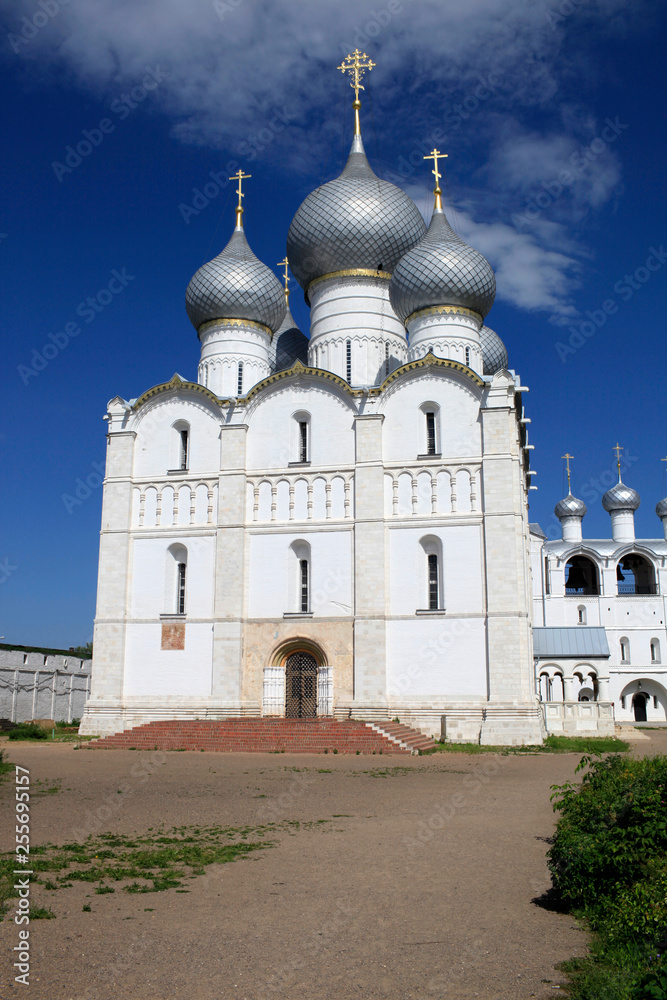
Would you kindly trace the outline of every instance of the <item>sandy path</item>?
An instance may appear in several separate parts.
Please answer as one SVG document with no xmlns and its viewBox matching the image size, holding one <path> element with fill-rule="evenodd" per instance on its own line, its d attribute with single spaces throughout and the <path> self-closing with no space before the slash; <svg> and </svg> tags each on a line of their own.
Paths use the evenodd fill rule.
<svg viewBox="0 0 667 1000">
<path fill-rule="evenodd" d="M 544 855 L 555 823 L 549 800 L 549 786 L 569 779 L 579 758 L 573 755 L 505 756 L 451 754 L 400 760 L 374 757 L 108 752 L 74 751 L 71 746 L 8 746 L 12 760 L 32 770 L 32 843 L 71 841 L 82 828 L 140 834 L 159 824 L 258 824 L 268 817 L 323 824 L 278 835 L 278 846 L 208 870 L 206 875 L 188 883 L 189 892 L 96 895 L 86 882 L 54 893 L 36 887 L 33 898 L 54 911 L 58 919 L 31 923 L 31 986 L 13 985 L 9 956 L 18 931 L 7 919 L 1 924 L 3 995 L 56 1000 L 166 1000 L 281 997 L 308 1000 L 327 998 L 511 1000 L 557 996 L 563 979 L 553 965 L 585 949 L 587 939 L 571 918 L 536 907 L 530 900 L 550 886 Z M 2 850 L 11 849 L 11 775 L 1 788 Z M 637 746 L 638 752 L 665 750 L 667 732 Z M 42 794 L 37 783 L 60 780 L 61 791 Z"/>
</svg>

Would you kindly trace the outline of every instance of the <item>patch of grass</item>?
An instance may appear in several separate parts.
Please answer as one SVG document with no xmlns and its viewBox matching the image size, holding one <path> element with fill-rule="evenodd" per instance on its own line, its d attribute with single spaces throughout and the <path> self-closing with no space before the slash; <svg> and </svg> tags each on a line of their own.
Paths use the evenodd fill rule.
<svg viewBox="0 0 667 1000">
<path fill-rule="evenodd" d="M 35 884 L 51 891 L 84 883 L 95 883 L 95 893 L 100 895 L 114 892 L 116 888 L 133 893 L 157 892 L 182 887 L 182 879 L 200 876 L 209 865 L 227 863 L 258 850 L 274 846 L 269 836 L 279 828 L 275 823 L 262 826 L 237 828 L 225 827 L 182 827 L 131 838 L 120 834 L 108 833 L 89 837 L 83 842 L 72 842 L 59 845 L 49 844 L 33 847 L 29 858 Z M 14 851 L 0 855 L 0 913 L 4 912 L 8 900 L 16 895 L 14 874 L 15 860 Z"/>
<path fill-rule="evenodd" d="M 14 772 L 15 766 L 13 763 L 6 759 L 5 751 L 0 749 L 0 779 L 10 772 Z"/>
<path fill-rule="evenodd" d="M 562 753 L 613 753 L 626 752 L 631 748 L 629 743 L 616 737 L 570 736 L 549 735 L 542 745 L 500 746 L 483 745 L 476 743 L 439 742 L 434 748 L 421 752 L 422 756 L 440 752 L 457 752 L 471 754 L 491 753 L 504 755 L 515 754 Z"/>
<path fill-rule="evenodd" d="M 47 908 L 32 906 L 29 911 L 29 917 L 30 921 L 42 919 L 55 919 L 55 914 Z"/>
<path fill-rule="evenodd" d="M 32 723 L 21 723 L 13 729 L 9 731 L 8 736 L 9 740 L 46 740 L 48 737 L 47 731 Z"/>
</svg>

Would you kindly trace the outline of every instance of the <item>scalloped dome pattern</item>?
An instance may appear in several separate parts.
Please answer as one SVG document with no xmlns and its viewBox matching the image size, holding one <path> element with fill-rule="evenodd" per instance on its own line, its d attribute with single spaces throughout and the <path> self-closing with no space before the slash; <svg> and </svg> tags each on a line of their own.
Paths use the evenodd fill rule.
<svg viewBox="0 0 667 1000">
<path fill-rule="evenodd" d="M 272 372 L 279 372 L 291 368 L 298 359 L 304 366 L 308 366 L 308 350 L 309 340 L 297 326 L 292 316 L 288 305 L 285 316 L 281 325 L 274 335 L 272 343 Z"/>
<path fill-rule="evenodd" d="M 483 370 L 483 374 L 487 376 L 493 375 L 497 372 L 508 367 L 508 357 L 506 348 L 500 337 L 490 328 L 484 325 L 481 329 L 480 334 L 480 341 L 482 350 Z"/>
<path fill-rule="evenodd" d="M 425 235 L 426 226 L 414 202 L 398 187 L 377 177 L 368 163 L 360 137 L 356 135 L 345 167 L 339 177 L 321 186 L 308 195 L 295 214 L 288 233 L 287 254 L 293 275 L 304 289 L 316 278 L 328 273 L 349 269 L 372 269 L 391 273 L 401 257 Z"/>
<path fill-rule="evenodd" d="M 191 322 L 197 330 L 207 321 L 218 319 L 234 319 L 247 320 L 263 324 L 273 332 L 278 329 L 285 315 L 286 307 L 283 287 L 271 270 L 258 259 L 249 247 L 245 234 L 241 228 L 236 228 L 224 250 L 214 259 L 200 267 L 191 280 L 186 291 L 186 309 Z"/>
<path fill-rule="evenodd" d="M 390 298 L 393 309 L 403 322 L 413 313 L 426 308 L 448 305 L 465 307 L 485 317 L 493 305 L 496 288 L 495 275 L 486 258 L 463 241 L 452 229 L 443 211 L 436 208 L 427 232 L 423 239 L 403 257 L 395 269 L 390 284 Z"/>
<path fill-rule="evenodd" d="M 554 509 L 555 516 L 560 519 L 566 517 L 576 516 L 583 518 L 587 512 L 587 508 L 584 502 L 575 497 L 570 493 L 568 496 L 557 503 Z"/>
<path fill-rule="evenodd" d="M 663 498 L 665 499 L 660 500 L 656 506 L 656 515 L 660 518 L 667 516 L 667 498 Z"/>
<path fill-rule="evenodd" d="M 640 498 L 638 492 L 619 481 L 618 483 L 604 494 L 602 498 L 602 505 L 605 510 L 609 512 L 620 510 L 637 510 L 640 505 Z"/>
</svg>

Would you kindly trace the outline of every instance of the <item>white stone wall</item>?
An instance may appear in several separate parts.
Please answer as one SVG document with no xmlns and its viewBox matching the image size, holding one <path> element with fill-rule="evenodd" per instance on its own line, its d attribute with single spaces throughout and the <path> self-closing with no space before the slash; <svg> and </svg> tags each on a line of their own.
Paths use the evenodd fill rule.
<svg viewBox="0 0 667 1000">
<path fill-rule="evenodd" d="M 52 719 L 56 721 L 68 721 L 82 717 L 90 686 L 91 660 L 65 654 L 45 654 L 20 650 L 0 650 L 0 716 L 16 723 L 33 719 Z"/>
</svg>

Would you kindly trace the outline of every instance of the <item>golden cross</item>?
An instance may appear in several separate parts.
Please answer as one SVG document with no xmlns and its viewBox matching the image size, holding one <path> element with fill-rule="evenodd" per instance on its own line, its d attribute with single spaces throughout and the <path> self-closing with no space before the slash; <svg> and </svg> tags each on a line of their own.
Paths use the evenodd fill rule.
<svg viewBox="0 0 667 1000">
<path fill-rule="evenodd" d="M 242 190 L 242 183 L 243 179 L 248 179 L 253 175 L 245 174 L 240 167 L 236 174 L 229 178 L 231 180 L 238 179 L 238 187 L 236 191 L 238 195 L 238 204 L 236 208 L 237 227 L 241 225 L 241 217 L 243 212 L 242 199 L 245 196 Z"/>
<path fill-rule="evenodd" d="M 422 158 L 426 159 L 430 159 L 434 160 L 434 168 L 432 171 L 436 180 L 436 185 L 434 190 L 435 200 L 435 208 L 442 210 L 442 202 L 441 197 L 442 193 L 439 182 L 441 175 L 438 169 L 438 162 L 439 158 L 447 158 L 449 154 L 443 154 L 435 147 L 430 154 Z"/>
<path fill-rule="evenodd" d="M 280 266 L 284 267 L 284 273 L 283 277 L 285 289 L 285 295 L 287 301 L 289 298 L 289 283 L 290 279 L 288 274 L 289 262 L 287 256 L 279 262 L 277 262 L 279 267 Z"/>
<path fill-rule="evenodd" d="M 616 454 L 617 460 L 617 466 L 619 478 L 619 483 L 621 480 L 621 463 L 620 459 L 621 457 L 620 453 L 624 450 L 624 446 L 620 446 L 617 441 L 617 445 L 611 450 L 614 450 Z"/>
<path fill-rule="evenodd" d="M 567 473 L 568 485 L 568 494 L 572 493 L 571 492 L 570 483 L 571 485 L 571 478 L 570 461 L 575 457 L 567 453 L 561 457 L 566 460 Z"/>
<path fill-rule="evenodd" d="M 355 112 L 355 135 L 360 135 L 360 131 L 359 110 L 361 106 L 359 98 L 359 91 L 365 89 L 360 82 L 365 72 L 370 71 L 374 68 L 376 64 L 372 62 L 365 52 L 361 53 L 357 47 L 354 52 L 346 56 L 338 68 L 344 75 L 347 71 L 351 78 L 350 86 L 355 90 L 355 100 L 353 104 Z"/>
</svg>

